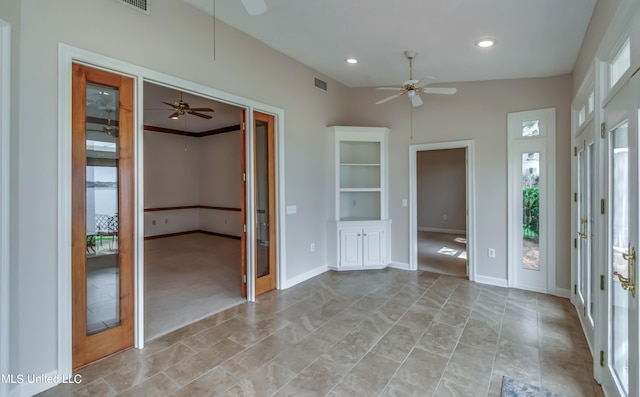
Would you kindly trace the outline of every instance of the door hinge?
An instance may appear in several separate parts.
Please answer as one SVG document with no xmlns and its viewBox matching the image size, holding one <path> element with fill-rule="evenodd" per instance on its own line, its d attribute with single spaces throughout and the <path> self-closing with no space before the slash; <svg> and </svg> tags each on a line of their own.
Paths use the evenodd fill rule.
<svg viewBox="0 0 640 397">
<path fill-rule="evenodd" d="M 586 317 L 586 306 L 587 305 L 583 306 L 583 317 Z"/>
<path fill-rule="evenodd" d="M 577 202 L 577 192 L 574 192 L 574 202 Z"/>
<path fill-rule="evenodd" d="M 605 199 L 601 199 L 600 207 L 601 214 L 605 214 Z"/>
<path fill-rule="evenodd" d="M 574 248 L 578 248 L 577 239 L 578 238 L 574 238 Z"/>
<path fill-rule="evenodd" d="M 577 146 L 574 146 L 574 157 L 577 156 Z"/>
<path fill-rule="evenodd" d="M 247 282 L 247 278 L 246 274 L 243 274 L 242 277 L 242 281 L 245 285 Z"/>
<path fill-rule="evenodd" d="M 577 295 L 577 284 L 574 284 L 574 295 Z"/>
<path fill-rule="evenodd" d="M 246 173 L 242 173 L 242 181 L 246 181 Z"/>
<path fill-rule="evenodd" d="M 602 123 L 601 124 L 601 138 L 606 138 L 606 128 L 607 130 L 606 123 L 604 122 Z"/>
<path fill-rule="evenodd" d="M 244 131 L 246 130 L 246 126 L 245 122 L 242 122 L 241 126 L 241 130 Z"/>
<path fill-rule="evenodd" d="M 605 366 L 605 359 L 604 352 L 602 349 L 600 352 L 600 366 L 603 367 Z"/>
<path fill-rule="evenodd" d="M 247 232 L 247 228 L 246 224 L 243 224 L 243 232 L 246 233 Z"/>
<path fill-rule="evenodd" d="M 605 277 L 606 276 L 602 275 L 600 277 L 600 290 L 604 291 L 605 289 Z"/>
</svg>

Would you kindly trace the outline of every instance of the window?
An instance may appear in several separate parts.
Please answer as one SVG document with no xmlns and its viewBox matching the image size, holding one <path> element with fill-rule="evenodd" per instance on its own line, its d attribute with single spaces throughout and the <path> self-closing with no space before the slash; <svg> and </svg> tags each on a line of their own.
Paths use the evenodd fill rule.
<svg viewBox="0 0 640 397">
<path fill-rule="evenodd" d="M 609 87 L 613 87 L 627 70 L 629 69 L 630 65 L 630 41 L 628 38 L 615 56 L 610 64 L 609 70 L 610 76 L 610 83 Z"/>
</svg>

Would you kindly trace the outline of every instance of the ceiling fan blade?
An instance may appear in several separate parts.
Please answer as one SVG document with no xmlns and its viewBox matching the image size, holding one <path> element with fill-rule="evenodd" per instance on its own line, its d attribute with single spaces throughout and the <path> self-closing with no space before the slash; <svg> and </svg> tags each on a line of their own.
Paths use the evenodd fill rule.
<svg viewBox="0 0 640 397">
<path fill-rule="evenodd" d="M 179 106 L 175 103 L 171 103 L 165 102 L 163 100 L 162 104 L 163 103 L 174 108 L 176 108 Z"/>
<path fill-rule="evenodd" d="M 412 106 L 415 107 L 421 106 L 424 103 L 418 94 L 414 94 L 416 95 L 409 96 Z"/>
<path fill-rule="evenodd" d="M 191 111 L 196 111 L 200 112 L 201 111 L 214 112 L 214 110 L 210 108 L 190 108 Z"/>
<path fill-rule="evenodd" d="M 167 117 L 173 119 L 175 118 L 178 118 L 179 114 L 178 112 L 176 112 L 172 113 L 172 114 Z"/>
<path fill-rule="evenodd" d="M 241 0 L 246 10 L 249 15 L 254 16 L 260 15 L 267 11 L 267 6 L 264 0 Z"/>
<path fill-rule="evenodd" d="M 456 93 L 457 92 L 457 88 L 439 87 L 430 87 L 423 90 L 423 92 L 430 94 L 444 94 L 451 95 Z"/>
<path fill-rule="evenodd" d="M 206 119 L 211 119 L 212 117 L 212 116 L 196 112 L 192 111 L 187 112 L 192 115 Z"/>
<path fill-rule="evenodd" d="M 400 87 L 377 87 L 376 90 L 389 90 L 400 91 L 404 88 Z"/>
<path fill-rule="evenodd" d="M 415 84 L 417 88 L 423 87 L 431 83 L 431 82 L 436 80 L 436 78 L 431 76 L 425 76 L 416 82 L 416 84 Z"/>
<path fill-rule="evenodd" d="M 375 103 L 377 104 L 381 104 L 388 101 L 398 97 L 402 95 L 402 93 L 398 93 L 396 94 L 391 96 L 383 99 Z"/>
</svg>

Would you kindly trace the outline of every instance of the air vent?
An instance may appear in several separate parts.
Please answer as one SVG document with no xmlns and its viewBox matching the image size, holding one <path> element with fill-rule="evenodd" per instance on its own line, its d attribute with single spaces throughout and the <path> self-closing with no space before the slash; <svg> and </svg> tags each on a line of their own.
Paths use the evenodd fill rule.
<svg viewBox="0 0 640 397">
<path fill-rule="evenodd" d="M 317 78 L 314 78 L 314 85 L 315 87 L 324 91 L 327 92 L 328 88 L 327 82 L 324 81 Z"/>
<path fill-rule="evenodd" d="M 149 7 L 150 0 L 116 0 L 128 6 L 144 13 L 148 15 L 150 14 Z"/>
</svg>

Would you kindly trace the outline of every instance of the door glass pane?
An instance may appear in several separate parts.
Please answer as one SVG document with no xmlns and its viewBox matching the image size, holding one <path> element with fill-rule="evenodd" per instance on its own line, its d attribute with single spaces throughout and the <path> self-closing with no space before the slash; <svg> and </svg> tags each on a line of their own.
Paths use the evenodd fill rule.
<svg viewBox="0 0 640 397">
<path fill-rule="evenodd" d="M 258 278 L 269 275 L 270 271 L 270 226 L 269 221 L 270 217 L 269 188 L 269 158 L 268 127 L 267 123 L 258 121 L 256 124 L 255 136 L 256 154 L 255 172 L 256 184 L 256 230 L 256 274 Z"/>
<path fill-rule="evenodd" d="M 585 252 L 584 248 L 585 244 L 584 236 L 585 222 L 585 196 L 584 191 L 585 187 L 584 178 L 584 151 L 579 151 L 577 155 L 577 181 L 578 185 L 577 190 L 578 197 L 577 202 L 578 214 L 577 225 L 579 249 L 577 259 L 578 257 L 577 275 L 576 275 L 578 286 L 578 293 L 582 301 L 584 302 L 584 275 L 586 266 L 585 259 Z"/>
<path fill-rule="evenodd" d="M 595 303 L 595 296 L 594 291 L 598 289 L 595 267 L 593 261 L 595 257 L 595 246 L 594 241 L 595 235 L 594 231 L 595 221 L 595 205 L 596 201 L 595 190 L 595 146 L 592 142 L 588 147 L 587 159 L 588 165 L 587 163 L 588 176 L 587 180 L 588 186 L 588 198 L 586 201 L 587 208 L 588 228 L 587 228 L 589 247 L 589 252 L 588 256 L 589 260 L 588 265 L 588 272 L 591 280 L 589 294 L 589 317 L 593 320 Z"/>
<path fill-rule="evenodd" d="M 522 264 L 523 268 L 536 271 L 540 271 L 539 223 L 540 216 L 539 193 L 540 171 L 540 152 L 522 153 L 522 182 L 523 190 L 522 201 L 523 205 L 522 209 L 523 221 Z"/>
<path fill-rule="evenodd" d="M 539 120 L 529 120 L 531 121 L 526 121 L 522 122 L 522 137 L 540 136 L 540 125 Z"/>
<path fill-rule="evenodd" d="M 86 161 L 86 231 L 87 239 L 86 262 L 87 314 L 87 334 L 91 335 L 119 325 L 120 321 L 119 265 L 118 234 L 118 156 L 119 152 L 118 135 L 118 90 L 109 87 L 87 84 Z"/>
<path fill-rule="evenodd" d="M 619 273 L 624 277 L 628 277 L 628 262 L 623 259 L 623 254 L 627 253 L 629 238 L 629 193 L 628 124 L 626 123 L 611 132 L 611 146 L 612 150 L 611 157 L 611 209 L 612 213 L 611 226 L 611 260 L 613 267 L 613 271 Z M 617 277 L 613 276 L 611 280 L 611 310 L 612 319 L 611 326 L 612 344 L 611 363 L 613 371 L 625 393 L 628 394 L 629 379 L 628 328 L 629 323 L 628 312 L 628 299 L 629 293 L 623 289 Z"/>
</svg>

